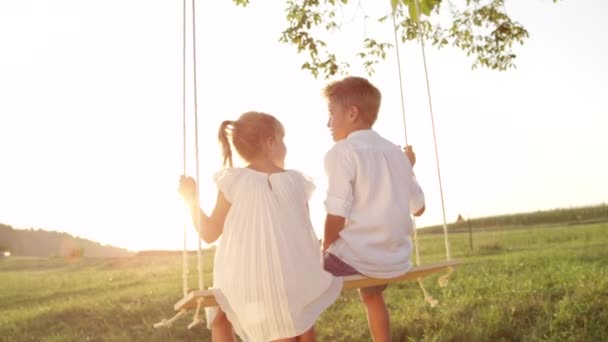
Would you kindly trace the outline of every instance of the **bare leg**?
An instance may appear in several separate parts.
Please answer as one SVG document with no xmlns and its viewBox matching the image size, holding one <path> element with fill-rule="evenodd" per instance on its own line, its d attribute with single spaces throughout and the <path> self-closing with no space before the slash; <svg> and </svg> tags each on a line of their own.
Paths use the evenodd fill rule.
<svg viewBox="0 0 608 342">
<path fill-rule="evenodd" d="M 283 339 L 272 341 L 275 342 L 314 342 L 316 341 L 315 337 L 314 326 L 302 334 L 295 337 L 294 337 Z"/>
<path fill-rule="evenodd" d="M 314 326 L 312 327 L 304 333 L 298 336 L 297 338 L 297 342 L 315 342 L 316 340 Z"/>
<path fill-rule="evenodd" d="M 213 342 L 234 342 L 235 339 L 232 326 L 230 322 L 227 318 L 225 313 L 220 309 L 218 309 L 218 313 L 212 323 L 211 332 Z"/>
<path fill-rule="evenodd" d="M 288 338 L 276 340 L 272 341 L 274 342 L 297 342 L 297 337 L 290 337 L 292 338 Z"/>
<path fill-rule="evenodd" d="M 366 309 L 369 329 L 374 342 L 390 342 L 390 318 L 388 310 L 384 300 L 382 292 L 370 293 L 360 292 L 361 299 L 365 305 Z"/>
</svg>

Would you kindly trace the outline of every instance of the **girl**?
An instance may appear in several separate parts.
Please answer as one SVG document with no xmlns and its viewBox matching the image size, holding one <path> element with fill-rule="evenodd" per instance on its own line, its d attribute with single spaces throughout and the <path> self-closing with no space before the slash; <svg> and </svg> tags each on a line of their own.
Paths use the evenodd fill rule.
<svg viewBox="0 0 608 342">
<path fill-rule="evenodd" d="M 208 316 L 214 341 L 233 341 L 235 332 L 245 341 L 315 341 L 314 324 L 321 313 L 338 298 L 343 282 L 323 270 L 320 244 L 313 231 L 307 204 L 315 186 L 298 171 L 283 169 L 286 150 L 283 140 L 284 132 L 282 124 L 274 117 L 265 113 L 247 112 L 236 121 L 224 121 L 219 128 L 219 139 L 222 146 L 225 168 L 213 177 L 218 187 L 217 203 L 210 217 L 201 210 L 197 195 L 197 185 L 193 179 L 181 176 L 179 191 L 190 207 L 195 226 L 205 242 L 212 243 L 222 236 L 215 254 L 213 292 L 220 307 Z M 232 154 L 230 141 L 239 154 L 249 164 L 244 168 L 232 168 Z"/>
</svg>

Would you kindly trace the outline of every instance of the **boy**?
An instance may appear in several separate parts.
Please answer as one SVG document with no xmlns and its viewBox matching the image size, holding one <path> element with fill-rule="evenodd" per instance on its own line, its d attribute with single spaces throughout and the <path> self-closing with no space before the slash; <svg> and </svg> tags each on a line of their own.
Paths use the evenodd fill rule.
<svg viewBox="0 0 608 342">
<path fill-rule="evenodd" d="M 425 209 L 423 193 L 414 176 L 412 167 L 415 162 L 415 155 L 409 146 L 405 148 L 406 157 L 398 146 L 383 138 L 371 129 L 377 118 L 381 100 L 380 91 L 364 78 L 348 77 L 325 86 L 323 93 L 328 102 L 330 118 L 327 124 L 336 143 L 325 155 L 325 168 L 328 178 L 328 188 L 325 206 L 327 213 L 323 244 L 325 270 L 337 276 L 360 274 L 376 278 L 392 278 L 406 273 L 411 267 L 410 258 L 412 247 L 413 224 L 409 213 L 420 216 Z M 390 341 L 390 323 L 389 314 L 382 293 L 387 285 L 360 289 L 360 297 L 366 308 L 369 329 L 374 341 Z"/>
</svg>

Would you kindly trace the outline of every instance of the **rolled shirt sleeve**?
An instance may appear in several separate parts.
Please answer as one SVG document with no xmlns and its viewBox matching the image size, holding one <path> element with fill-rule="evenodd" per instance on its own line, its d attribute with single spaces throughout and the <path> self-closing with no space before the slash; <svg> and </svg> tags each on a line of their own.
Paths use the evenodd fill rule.
<svg viewBox="0 0 608 342">
<path fill-rule="evenodd" d="M 337 144 L 326 154 L 324 162 L 326 175 L 328 180 L 327 193 L 324 205 L 327 213 L 333 215 L 348 218 L 351 211 L 353 196 L 353 186 L 355 178 L 355 172 L 356 166 L 352 154 L 344 148 L 342 144 Z"/>
</svg>

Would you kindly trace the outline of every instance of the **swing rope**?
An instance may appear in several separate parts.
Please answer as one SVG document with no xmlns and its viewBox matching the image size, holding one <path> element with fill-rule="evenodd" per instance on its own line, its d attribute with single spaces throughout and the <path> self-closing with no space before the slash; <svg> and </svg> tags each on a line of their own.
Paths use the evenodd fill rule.
<svg viewBox="0 0 608 342">
<path fill-rule="evenodd" d="M 200 170 L 199 155 L 198 112 L 197 70 L 196 45 L 196 15 L 195 0 L 192 0 L 192 43 L 193 65 L 193 91 L 194 113 L 194 128 L 195 146 L 196 184 L 200 185 Z M 197 252 L 198 284 L 201 291 L 205 289 L 204 282 L 204 262 L 202 252 L 202 244 L 200 234 L 198 230 L 201 226 L 200 210 L 196 210 L 197 234 L 197 239 L 198 245 Z M 197 300 L 197 305 L 193 320 L 188 326 L 188 330 L 203 322 L 200 311 L 202 300 Z M 197 206 L 200 206 L 199 186 L 196 186 L 196 197 L 199 202 Z"/>
<path fill-rule="evenodd" d="M 395 18 L 395 10 L 392 11 L 393 30 L 397 63 L 399 84 L 400 90 L 401 107 L 404 137 L 405 141 L 405 145 L 408 146 L 408 140 L 406 120 L 405 113 L 405 109 L 404 90 L 402 76 L 399 48 L 399 42 L 397 32 L 398 29 Z M 412 222 L 413 226 L 414 238 L 415 260 L 416 266 L 420 265 L 420 257 L 417 234 L 415 217 L 413 217 Z"/>
<path fill-rule="evenodd" d="M 397 33 L 398 29 L 395 18 L 396 7 L 392 11 L 393 33 L 395 44 L 396 57 L 397 61 L 398 75 L 400 91 L 401 107 L 404 137 L 406 146 L 409 146 L 408 139 L 405 112 L 404 90 L 402 76 L 401 60 L 399 50 L 399 41 Z M 420 265 L 420 257 L 418 239 L 416 225 L 416 218 L 412 215 L 412 221 L 414 238 L 415 262 L 416 267 Z M 428 293 L 422 282 L 422 278 L 420 277 L 415 279 L 416 280 L 423 294 L 424 300 L 432 307 L 436 306 L 438 302 L 432 297 Z"/>
<path fill-rule="evenodd" d="M 445 206 L 440 174 L 439 161 L 437 150 L 437 142 L 435 134 L 433 113 L 430 93 L 430 89 L 424 42 L 422 35 L 419 11 L 419 1 L 415 0 L 417 16 L 416 15 L 418 34 L 418 38 L 421 44 L 422 55 L 423 59 L 428 100 L 429 104 L 433 134 L 435 153 L 441 198 L 441 203 L 443 216 L 444 240 L 447 260 L 451 261 L 451 256 L 448 242 L 447 231 L 447 227 L 445 215 Z M 393 7 L 391 14 L 393 25 L 393 33 L 395 45 L 400 91 L 402 117 L 403 121 L 403 128 L 406 147 L 408 144 L 407 128 L 406 124 L 405 111 L 403 84 L 400 53 L 399 50 L 398 27 L 396 23 L 395 14 L 397 7 Z M 416 267 L 421 265 L 420 256 L 415 216 L 412 220 L 413 226 L 414 238 L 415 260 Z M 433 308 L 439 302 L 429 295 L 422 282 L 422 277 L 416 278 L 425 300 Z M 453 271 L 453 267 L 449 267 L 447 274 L 440 277 L 438 281 L 441 287 L 447 286 L 447 279 Z"/>
<path fill-rule="evenodd" d="M 439 177 L 444 229 L 444 239 L 446 247 L 447 262 L 421 266 L 417 237 L 414 219 L 414 236 L 416 255 L 416 266 L 407 273 L 401 276 L 389 279 L 380 279 L 361 276 L 353 276 L 345 277 L 343 290 L 372 286 L 402 281 L 416 280 L 420 286 L 426 301 L 433 307 L 438 302 L 429 295 L 422 284 L 422 278 L 447 268 L 449 272 L 440 278 L 439 282 L 441 286 L 447 285 L 447 277 L 459 263 L 451 260 L 448 242 L 443 193 L 440 176 Z M 198 263 L 199 291 L 188 291 L 188 270 L 186 232 L 186 227 L 184 227 L 184 244 L 183 281 L 184 297 L 173 306 L 177 313 L 170 321 L 164 319 L 159 323 L 155 324 L 154 327 L 170 327 L 174 321 L 181 317 L 189 310 L 196 309 L 193 321 L 188 327 L 189 329 L 203 322 L 200 312 L 202 307 L 216 306 L 217 303 L 212 292 L 204 289 L 202 249 L 200 235 L 198 241 Z M 196 65 L 196 40 L 195 7 L 194 0 L 192 0 L 193 54 L 194 92 L 194 119 L 196 166 L 196 180 L 199 184 L 198 118 L 197 84 Z M 186 170 L 186 80 L 186 0 L 183 0 L 183 76 L 183 127 L 184 175 Z M 395 14 L 393 10 L 394 37 L 397 55 L 398 68 L 403 123 L 406 146 L 408 142 L 405 116 L 404 95 Z M 440 175 L 439 162 L 435 132 L 427 65 L 419 18 L 417 18 L 424 63 L 427 86 L 427 90 L 435 145 L 435 153 L 438 174 Z M 200 215 L 195 218 L 200 223 Z M 418 9 L 418 0 L 414 0 Z M 199 189 L 197 188 L 197 198 Z"/>
<path fill-rule="evenodd" d="M 186 130 L 186 19 L 186 0 L 183 0 L 182 41 L 182 112 L 183 110 L 182 119 L 183 161 L 183 170 L 182 174 L 186 175 L 187 169 L 187 153 Z M 188 220 L 190 215 L 185 215 L 183 237 L 183 249 L 182 272 L 182 279 L 183 295 L 186 296 L 188 292 L 188 286 L 189 270 L 188 259 L 187 236 Z"/>
<path fill-rule="evenodd" d="M 186 131 L 186 25 L 187 14 L 186 5 L 186 0 L 183 0 L 182 27 L 182 127 L 183 173 L 185 176 L 187 169 L 187 154 Z M 198 120 L 197 85 L 196 62 L 196 25 L 195 0 L 192 1 L 193 72 L 194 76 L 193 80 L 194 120 L 195 155 L 196 165 L 196 181 L 199 185 L 200 171 L 199 165 Z M 191 294 L 189 291 L 189 267 L 188 258 L 187 235 L 188 224 L 186 223 L 190 215 L 186 215 L 183 234 L 182 275 L 182 289 L 184 298 Z M 197 258 L 198 280 L 199 290 L 204 291 L 203 264 L 201 238 L 199 233 L 198 238 Z M 171 327 L 173 323 L 187 313 L 188 309 L 182 308 L 169 320 L 164 319 L 160 322 L 153 324 L 154 328 L 167 327 Z M 197 304 L 195 314 L 192 322 L 188 325 L 188 329 L 192 329 L 195 326 L 203 322 L 200 312 L 201 305 L 203 301 L 202 298 L 197 300 Z M 200 211 L 196 211 L 196 221 L 200 224 Z M 196 189 L 196 198 L 200 198 L 198 187 Z"/>
<path fill-rule="evenodd" d="M 419 0 L 414 0 L 416 8 L 416 17 L 418 32 L 418 38 L 420 42 L 424 68 L 427 94 L 433 137 L 438 181 L 441 203 L 443 223 L 444 242 L 447 261 L 451 261 L 451 256 L 445 209 L 445 203 L 442 183 L 440 165 L 434 118 L 428 69 L 424 41 L 422 34 L 420 18 L 420 7 Z M 451 266 L 450 266 L 447 273 L 439 277 L 438 282 L 441 287 L 445 287 L 448 283 L 448 279 L 455 269 Z"/>
<path fill-rule="evenodd" d="M 197 63 L 196 54 L 196 21 L 195 0 L 192 0 L 192 35 L 193 43 L 192 41 L 193 57 L 193 90 L 194 94 L 193 98 L 194 104 L 194 120 L 195 142 L 196 180 L 196 185 L 200 184 L 199 148 L 198 119 L 197 80 L 197 71 L 196 67 Z M 199 290 L 204 290 L 203 265 L 202 250 L 200 232 L 197 235 L 198 247 L 197 251 L 198 265 L 198 278 Z M 196 211 L 197 230 L 201 225 L 200 210 Z M 199 190 L 199 186 L 196 189 L 196 197 L 200 202 Z"/>
<path fill-rule="evenodd" d="M 436 135 L 432 102 L 431 97 L 430 83 L 428 74 L 428 70 L 426 57 L 424 39 L 422 35 L 420 16 L 420 9 L 419 0 L 414 0 L 416 8 L 416 15 L 418 38 L 420 42 L 423 61 L 425 75 L 427 95 L 430 114 L 433 137 L 437 172 L 441 203 L 443 222 L 444 241 L 447 260 L 451 260 L 450 246 L 449 246 L 447 225 L 446 221 L 445 206 L 440 167 Z"/>
</svg>

